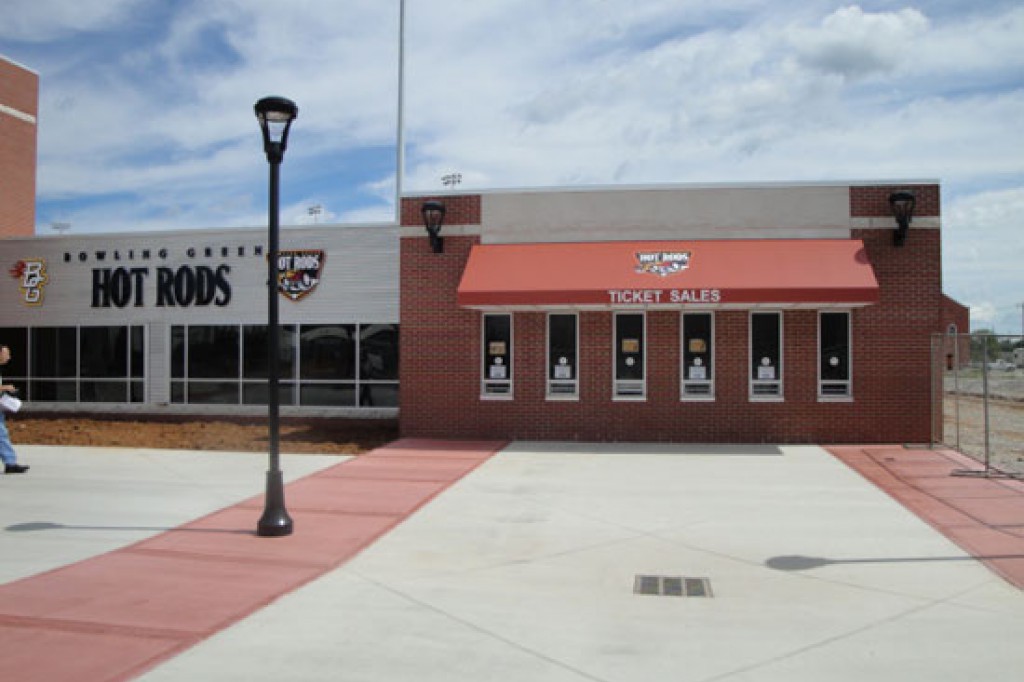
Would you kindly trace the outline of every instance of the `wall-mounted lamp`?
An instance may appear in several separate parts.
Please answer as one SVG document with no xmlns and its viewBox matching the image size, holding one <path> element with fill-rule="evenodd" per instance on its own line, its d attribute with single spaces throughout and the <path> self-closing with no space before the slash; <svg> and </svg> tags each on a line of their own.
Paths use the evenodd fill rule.
<svg viewBox="0 0 1024 682">
<path fill-rule="evenodd" d="M 445 205 L 438 201 L 427 201 L 422 204 L 421 211 L 424 225 L 429 237 L 431 246 L 434 253 L 443 253 L 443 238 L 439 236 L 445 215 L 446 211 Z"/>
<path fill-rule="evenodd" d="M 916 200 L 913 193 L 905 191 L 892 192 L 889 197 L 889 201 L 892 213 L 897 223 L 898 227 L 894 235 L 894 245 L 898 246 L 902 246 L 905 242 L 910 223 L 911 223 Z"/>
</svg>

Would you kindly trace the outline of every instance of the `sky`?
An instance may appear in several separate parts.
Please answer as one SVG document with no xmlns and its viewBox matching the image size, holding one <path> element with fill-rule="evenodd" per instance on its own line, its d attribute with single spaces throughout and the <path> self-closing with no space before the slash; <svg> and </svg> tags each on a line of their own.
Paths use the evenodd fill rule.
<svg viewBox="0 0 1024 682">
<path fill-rule="evenodd" d="M 1020 0 L 953 0 L 843 3 L 814 0 L 406 0 L 404 96 L 405 165 L 403 192 L 441 191 L 445 175 L 460 174 L 459 190 L 568 186 L 936 179 L 942 183 L 944 290 L 972 309 L 972 327 L 1019 334 L 1024 321 L 1024 8 Z M 0 53 L 40 75 L 37 235 L 56 235 L 55 223 L 76 234 L 265 226 L 267 167 L 252 104 L 265 95 L 287 96 L 299 106 L 281 173 L 281 224 L 390 222 L 395 218 L 399 0 L 5 0 L 0 30 Z"/>
</svg>

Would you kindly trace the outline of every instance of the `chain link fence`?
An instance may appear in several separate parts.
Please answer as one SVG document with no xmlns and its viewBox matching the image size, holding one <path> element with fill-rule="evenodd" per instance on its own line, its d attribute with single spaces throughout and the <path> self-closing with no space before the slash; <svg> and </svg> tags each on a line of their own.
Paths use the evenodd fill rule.
<svg viewBox="0 0 1024 682">
<path fill-rule="evenodd" d="M 1016 335 L 974 334 L 936 334 L 932 340 L 932 355 L 934 398 L 932 440 L 976 459 L 991 473 L 1024 476 L 1024 337 Z"/>
</svg>

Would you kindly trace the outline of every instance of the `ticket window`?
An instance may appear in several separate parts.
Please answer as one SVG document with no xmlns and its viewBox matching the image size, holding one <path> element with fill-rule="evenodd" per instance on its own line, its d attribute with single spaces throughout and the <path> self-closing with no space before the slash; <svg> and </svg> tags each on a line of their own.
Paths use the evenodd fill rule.
<svg viewBox="0 0 1024 682">
<path fill-rule="evenodd" d="M 783 396 L 782 365 L 783 361 L 782 350 L 782 339 L 783 329 L 781 312 L 756 312 L 750 314 L 750 400 L 781 400 Z"/>
<path fill-rule="evenodd" d="M 547 319 L 547 399 L 552 400 L 577 400 L 579 393 L 578 370 L 578 318 L 577 314 L 551 313 Z"/>
<path fill-rule="evenodd" d="M 615 313 L 614 326 L 614 398 L 618 400 L 645 400 L 646 392 L 645 313 Z"/>
<path fill-rule="evenodd" d="M 512 368 L 512 314 L 484 314 L 483 320 L 481 396 L 487 398 L 511 398 L 513 394 Z"/>
<path fill-rule="evenodd" d="M 851 394 L 850 347 L 850 312 L 820 312 L 819 317 L 819 400 L 836 399 L 849 399 Z"/>
<path fill-rule="evenodd" d="M 682 343 L 681 356 L 683 365 L 681 375 L 682 379 L 681 400 L 714 400 L 714 313 L 682 313 Z"/>
</svg>

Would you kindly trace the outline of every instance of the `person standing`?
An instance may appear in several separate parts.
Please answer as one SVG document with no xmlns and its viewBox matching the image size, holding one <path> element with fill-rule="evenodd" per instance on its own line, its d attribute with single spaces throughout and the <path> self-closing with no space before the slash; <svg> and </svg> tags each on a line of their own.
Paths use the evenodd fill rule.
<svg viewBox="0 0 1024 682">
<path fill-rule="evenodd" d="M 3 461 L 5 474 L 18 474 L 28 471 L 29 466 L 16 463 L 16 455 L 6 426 L 4 412 L 0 409 L 0 457 Z M 11 359 L 10 348 L 4 345 L 0 345 L 0 366 L 6 365 Z M 0 376 L 0 392 L 16 392 L 16 387 L 12 385 L 3 383 L 2 376 Z"/>
</svg>

